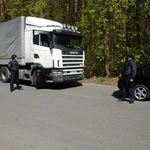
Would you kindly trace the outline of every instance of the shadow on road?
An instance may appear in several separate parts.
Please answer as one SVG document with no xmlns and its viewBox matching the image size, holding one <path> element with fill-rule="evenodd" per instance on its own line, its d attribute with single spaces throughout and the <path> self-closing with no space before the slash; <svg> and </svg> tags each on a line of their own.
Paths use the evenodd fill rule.
<svg viewBox="0 0 150 150">
<path fill-rule="evenodd" d="M 115 91 L 112 93 L 112 96 L 116 98 L 117 100 L 121 98 L 122 96 L 122 92 L 119 90 Z M 150 101 L 150 99 L 146 99 L 148 100 L 144 100 L 140 101 L 141 100 L 137 100 L 135 101 L 143 102 Z M 127 96 L 127 99 L 129 99 L 129 96 Z M 130 101 L 128 100 L 127 100 L 128 102 Z"/>
<path fill-rule="evenodd" d="M 83 86 L 83 84 L 79 82 L 67 82 L 65 83 L 58 83 L 60 84 L 56 83 L 58 84 L 51 83 L 47 84 L 47 85 L 42 87 L 42 86 L 38 88 L 38 90 L 43 89 L 48 89 L 59 90 L 68 88 L 72 88 L 80 86 Z M 23 85 L 28 86 L 32 86 L 34 88 L 36 88 L 32 85 L 31 84 L 31 82 L 30 81 L 26 81 L 20 80 L 19 82 L 23 87 Z"/>
<path fill-rule="evenodd" d="M 115 91 L 112 93 L 112 96 L 116 98 L 116 99 L 120 99 L 122 96 L 122 92 L 119 90 Z"/>
<path fill-rule="evenodd" d="M 53 84 L 51 83 L 52 84 L 47 84 L 47 88 L 46 86 L 47 89 L 60 90 L 70 88 L 78 87 L 79 86 L 83 86 L 83 84 L 79 82 L 68 82 L 66 83 Z"/>
</svg>

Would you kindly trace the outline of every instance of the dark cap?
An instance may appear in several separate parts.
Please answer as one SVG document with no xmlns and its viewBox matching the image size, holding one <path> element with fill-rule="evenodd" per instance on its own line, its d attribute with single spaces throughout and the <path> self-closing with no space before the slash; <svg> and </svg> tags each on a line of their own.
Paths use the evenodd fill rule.
<svg viewBox="0 0 150 150">
<path fill-rule="evenodd" d="M 14 59 L 18 56 L 14 54 L 10 57 L 13 59 Z"/>
<path fill-rule="evenodd" d="M 128 57 L 132 57 L 132 52 L 130 51 L 125 51 L 125 56 Z"/>
</svg>

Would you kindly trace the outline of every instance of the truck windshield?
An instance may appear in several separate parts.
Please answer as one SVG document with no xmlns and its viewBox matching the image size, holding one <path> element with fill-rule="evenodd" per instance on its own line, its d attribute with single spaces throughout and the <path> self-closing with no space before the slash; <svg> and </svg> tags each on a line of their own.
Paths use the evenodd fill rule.
<svg viewBox="0 0 150 150">
<path fill-rule="evenodd" d="M 54 41 L 53 45 L 54 43 L 54 48 L 64 49 L 79 50 L 83 51 L 82 42 L 82 37 L 80 36 L 65 34 L 60 34 L 56 33 L 58 34 L 54 34 Z"/>
</svg>

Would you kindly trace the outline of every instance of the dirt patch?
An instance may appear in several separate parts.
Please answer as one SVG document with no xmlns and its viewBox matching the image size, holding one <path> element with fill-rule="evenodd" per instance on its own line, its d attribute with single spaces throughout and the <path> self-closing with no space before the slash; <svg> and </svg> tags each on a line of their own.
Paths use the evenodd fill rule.
<svg viewBox="0 0 150 150">
<path fill-rule="evenodd" d="M 99 77 L 93 77 L 91 78 L 86 78 L 81 81 L 81 82 L 86 83 L 93 83 L 97 84 L 106 85 L 117 86 L 118 78 L 118 77 L 113 78 Z"/>
</svg>

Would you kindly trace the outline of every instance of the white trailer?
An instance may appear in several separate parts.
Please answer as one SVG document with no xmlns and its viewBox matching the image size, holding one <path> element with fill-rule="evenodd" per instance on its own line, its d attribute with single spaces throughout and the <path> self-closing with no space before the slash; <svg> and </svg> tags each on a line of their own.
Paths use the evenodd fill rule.
<svg viewBox="0 0 150 150">
<path fill-rule="evenodd" d="M 33 84 L 35 86 L 45 83 L 51 82 L 54 83 L 64 82 L 67 81 L 80 80 L 84 78 L 84 73 L 85 53 L 83 49 L 82 42 L 82 35 L 75 27 L 67 25 L 62 24 L 58 22 L 41 18 L 31 17 L 26 17 L 23 16 L 0 24 L 0 75 L 2 82 L 8 82 L 9 78 L 8 62 L 10 61 L 12 55 L 15 54 L 18 56 L 18 60 L 20 65 L 19 75 L 19 79 L 26 80 L 30 80 Z"/>
</svg>

